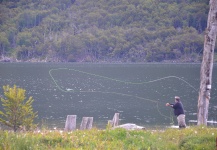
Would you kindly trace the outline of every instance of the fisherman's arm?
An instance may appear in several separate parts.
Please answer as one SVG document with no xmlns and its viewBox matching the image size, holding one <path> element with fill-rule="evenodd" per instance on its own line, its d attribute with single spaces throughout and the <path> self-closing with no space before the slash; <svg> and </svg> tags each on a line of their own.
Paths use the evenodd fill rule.
<svg viewBox="0 0 217 150">
<path fill-rule="evenodd" d="M 166 106 L 169 106 L 174 107 L 174 104 L 168 103 L 166 103 Z"/>
</svg>

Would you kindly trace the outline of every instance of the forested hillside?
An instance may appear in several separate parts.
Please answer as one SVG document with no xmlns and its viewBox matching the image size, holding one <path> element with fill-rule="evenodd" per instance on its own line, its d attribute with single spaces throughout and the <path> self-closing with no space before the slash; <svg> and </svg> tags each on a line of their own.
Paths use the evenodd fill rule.
<svg viewBox="0 0 217 150">
<path fill-rule="evenodd" d="M 192 62 L 200 61 L 203 48 L 203 39 L 207 21 L 207 17 L 209 9 L 209 0 L 0 0 L 0 59 L 18 61 L 76 62 L 159 62 L 163 61 Z"/>
</svg>

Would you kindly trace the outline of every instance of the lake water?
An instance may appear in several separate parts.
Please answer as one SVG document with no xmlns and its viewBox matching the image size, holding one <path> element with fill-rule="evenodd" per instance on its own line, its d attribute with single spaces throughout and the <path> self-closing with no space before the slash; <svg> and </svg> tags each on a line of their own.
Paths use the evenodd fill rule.
<svg viewBox="0 0 217 150">
<path fill-rule="evenodd" d="M 197 120 L 197 110 L 198 92 L 200 81 L 200 64 L 98 64 L 50 63 L 0 63 L 0 95 L 3 95 L 2 85 L 8 85 L 13 86 L 15 83 L 18 87 L 26 89 L 26 97 L 33 96 L 34 100 L 33 106 L 35 111 L 38 111 L 39 116 L 35 122 L 40 123 L 52 128 L 56 127 L 60 129 L 64 128 L 67 115 L 77 115 L 78 128 L 83 117 L 94 117 L 94 126 L 100 128 L 105 128 L 108 121 L 113 118 L 114 113 L 120 113 L 121 124 L 126 123 L 133 123 L 147 127 L 164 127 L 178 124 L 171 108 L 164 106 L 168 102 L 174 102 L 174 96 L 180 96 L 186 112 L 186 121 L 188 125 Z M 209 112 L 209 120 L 215 124 L 217 120 L 217 65 L 214 65 L 211 98 Z"/>
</svg>

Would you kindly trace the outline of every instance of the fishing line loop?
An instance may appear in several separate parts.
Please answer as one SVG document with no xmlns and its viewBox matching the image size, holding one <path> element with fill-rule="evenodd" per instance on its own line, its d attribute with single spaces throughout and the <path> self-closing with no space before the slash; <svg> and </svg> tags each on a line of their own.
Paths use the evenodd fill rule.
<svg viewBox="0 0 217 150">
<path fill-rule="evenodd" d="M 156 103 L 156 108 L 158 112 L 161 116 L 165 118 L 170 119 L 171 124 L 175 123 L 174 122 L 173 117 L 170 111 L 170 116 L 167 116 L 162 113 L 161 112 L 159 108 L 159 104 L 160 102 L 156 100 L 153 100 L 142 97 L 137 96 L 128 94 L 121 93 L 115 92 L 97 91 L 88 91 L 76 90 L 69 88 L 65 89 L 61 88 L 55 79 L 52 74 L 53 71 L 67 70 L 77 72 L 82 74 L 86 74 L 87 75 L 101 78 L 112 81 L 126 84 L 137 85 L 147 84 L 157 82 L 163 80 L 174 78 L 180 80 L 190 87 L 195 91 L 199 91 L 195 87 L 185 80 L 179 77 L 175 76 L 168 76 L 153 80 L 141 82 L 132 82 L 120 80 L 112 78 L 105 76 L 100 75 L 87 72 L 75 69 L 63 68 L 59 68 L 55 69 L 51 69 L 49 70 L 49 74 L 56 87 L 61 91 L 64 92 L 73 92 L 88 93 L 97 93 L 110 94 L 114 94 L 123 96 L 132 97 L 139 99 L 145 100 L 151 102 Z"/>
</svg>

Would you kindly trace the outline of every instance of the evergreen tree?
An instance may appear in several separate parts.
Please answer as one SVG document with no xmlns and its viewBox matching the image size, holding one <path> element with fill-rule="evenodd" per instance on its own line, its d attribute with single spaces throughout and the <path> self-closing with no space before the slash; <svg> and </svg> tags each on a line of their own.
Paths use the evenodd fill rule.
<svg viewBox="0 0 217 150">
<path fill-rule="evenodd" d="M 3 86 L 4 93 L 5 99 L 3 98 L 1 98 L 1 100 L 3 108 L 4 111 L 0 111 L 0 123 L 1 123 L 13 129 L 15 133 L 19 128 L 24 128 L 27 130 L 29 130 L 35 127 L 37 125 L 33 124 L 33 122 L 35 117 L 37 117 L 37 112 L 33 112 L 32 104 L 34 100 L 32 97 L 28 97 L 30 98 L 28 100 L 24 100 L 26 99 L 25 93 L 26 91 L 25 90 L 21 88 L 17 88 L 16 84 L 12 87 L 11 88 L 8 84 L 7 86 Z"/>
</svg>

